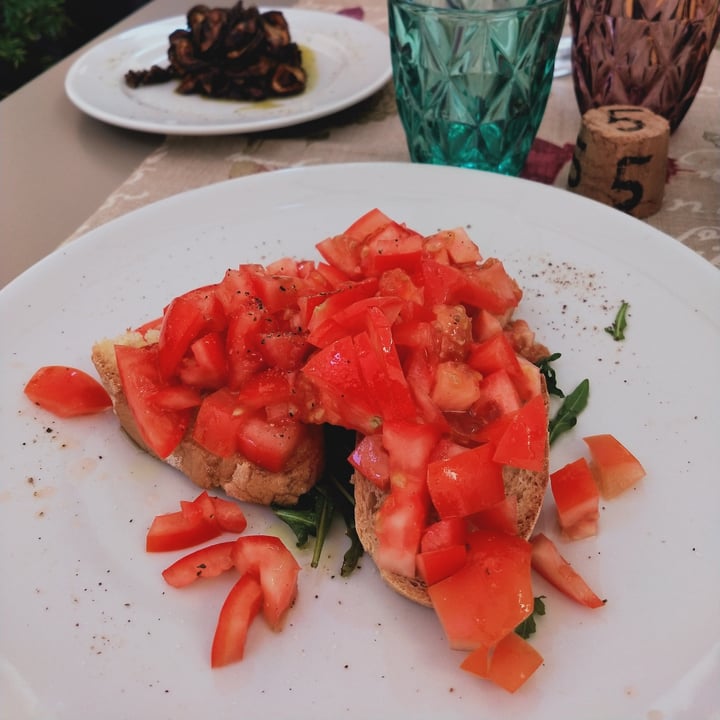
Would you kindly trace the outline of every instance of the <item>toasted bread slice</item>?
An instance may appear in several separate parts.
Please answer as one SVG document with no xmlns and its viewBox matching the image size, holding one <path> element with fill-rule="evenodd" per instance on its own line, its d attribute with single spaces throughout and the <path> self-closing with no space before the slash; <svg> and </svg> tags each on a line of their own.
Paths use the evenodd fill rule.
<svg viewBox="0 0 720 720">
<path fill-rule="evenodd" d="M 515 495 L 518 501 L 518 530 L 521 537 L 529 538 L 539 517 L 549 480 L 549 441 L 546 441 L 545 466 L 540 472 L 506 466 L 502 469 L 506 495 Z M 378 541 L 375 531 L 375 517 L 386 496 L 377 486 L 357 472 L 353 476 L 355 500 L 355 523 L 358 536 L 365 550 L 371 557 L 375 557 Z M 425 583 L 418 577 L 411 578 L 392 572 L 380 569 L 381 577 L 398 593 L 415 602 L 432 608 L 432 603 Z M 546 408 L 550 402 L 544 382 L 542 388 Z"/>
<path fill-rule="evenodd" d="M 224 459 L 207 451 L 192 439 L 192 426 L 186 432 L 185 437 L 174 451 L 162 460 L 180 471 L 202 489 L 220 488 L 228 495 L 240 500 L 265 505 L 276 503 L 282 505 L 295 505 L 300 496 L 310 490 L 322 473 L 324 461 L 323 433 L 321 426 L 309 426 L 306 440 L 300 444 L 282 472 L 272 472 L 252 462 L 239 453 Z M 98 372 L 102 383 L 112 398 L 114 411 L 123 429 L 138 445 L 150 454 L 154 454 L 144 442 L 123 391 L 114 350 L 116 344 L 139 346 L 146 345 L 149 341 L 137 332 L 129 332 L 119 338 L 100 341 L 92 347 L 92 360 Z"/>
</svg>

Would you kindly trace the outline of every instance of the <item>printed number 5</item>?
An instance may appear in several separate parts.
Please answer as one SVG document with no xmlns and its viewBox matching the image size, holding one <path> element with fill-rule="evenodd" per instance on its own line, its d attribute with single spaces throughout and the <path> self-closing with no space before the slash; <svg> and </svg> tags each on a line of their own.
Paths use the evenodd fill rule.
<svg viewBox="0 0 720 720">
<path fill-rule="evenodd" d="M 626 191 L 630 193 L 630 197 L 621 202 L 614 204 L 615 208 L 625 212 L 633 210 L 642 200 L 644 189 L 642 184 L 636 180 L 630 180 L 624 179 L 625 170 L 630 165 L 646 165 L 652 158 L 652 156 L 626 156 L 617 161 L 615 177 L 611 186 L 613 190 Z"/>
</svg>

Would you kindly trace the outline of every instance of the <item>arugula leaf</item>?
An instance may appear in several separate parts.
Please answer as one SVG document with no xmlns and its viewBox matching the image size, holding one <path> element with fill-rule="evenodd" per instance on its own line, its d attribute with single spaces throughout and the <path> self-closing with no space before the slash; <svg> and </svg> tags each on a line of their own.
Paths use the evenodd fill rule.
<svg viewBox="0 0 720 720">
<path fill-rule="evenodd" d="M 629 303 L 623 300 L 612 324 L 604 328 L 606 332 L 612 335 L 615 341 L 620 341 L 625 339 L 624 333 L 627 327 L 627 312 L 629 308 Z"/>
<path fill-rule="evenodd" d="M 554 417 L 550 420 L 548 428 L 549 432 L 549 443 L 551 444 L 563 433 L 573 428 L 577 422 L 577 416 L 584 410 L 587 405 L 589 394 L 589 380 L 586 378 L 566 397 Z"/>
<path fill-rule="evenodd" d="M 541 373 L 545 378 L 547 390 L 549 394 L 557 396 L 561 398 L 565 396 L 563 391 L 557 386 L 556 373 L 550 364 L 561 357 L 561 353 L 554 353 L 546 357 L 542 358 L 535 362 Z"/>
<path fill-rule="evenodd" d="M 340 572 L 343 577 L 351 575 L 364 551 L 356 532 L 354 518 L 354 494 L 351 482 L 352 469 L 347 460 L 354 444 L 354 434 L 340 428 L 326 426 L 325 431 L 326 455 L 327 455 L 325 471 L 314 487 L 300 498 L 296 506 L 289 508 L 276 505 L 270 506 L 276 515 L 290 527 L 296 535 L 298 547 L 304 547 L 309 541 L 311 537 L 315 538 L 311 563 L 312 568 L 318 567 L 324 544 L 336 515 L 340 514 L 346 525 L 346 535 L 350 541 L 350 548 L 345 552 Z"/>
<path fill-rule="evenodd" d="M 534 598 L 533 611 L 528 617 L 515 628 L 515 632 L 524 639 L 527 639 L 536 632 L 536 623 L 535 616 L 542 616 L 546 614 L 545 605 L 543 601 L 546 596 L 539 596 Z"/>
</svg>

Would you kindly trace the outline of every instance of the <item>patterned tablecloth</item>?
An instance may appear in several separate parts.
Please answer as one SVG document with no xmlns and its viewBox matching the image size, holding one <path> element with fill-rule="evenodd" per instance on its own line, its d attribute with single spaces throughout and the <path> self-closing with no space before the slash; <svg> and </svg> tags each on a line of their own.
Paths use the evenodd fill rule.
<svg viewBox="0 0 720 720">
<path fill-rule="evenodd" d="M 176 193 L 235 177 L 282 168 L 325 163 L 384 161 L 410 162 L 403 132 L 398 116 L 391 82 L 378 93 L 354 107 L 325 118 L 289 128 L 255 134 L 200 137 L 192 136 L 168 136 L 107 199 L 99 209 L 68 239 L 72 239 L 117 216 Z M 667 181 L 662 209 L 645 221 L 680 241 L 720 268 L 720 50 L 715 49 L 697 98 L 670 142 Z M 555 79 L 544 118 L 522 176 L 566 189 L 570 161 L 581 121 L 570 76 Z M 342 0 L 299 0 L 296 7 L 345 13 L 387 31 L 387 12 L 384 0 L 364 0 L 362 5 Z"/>
</svg>

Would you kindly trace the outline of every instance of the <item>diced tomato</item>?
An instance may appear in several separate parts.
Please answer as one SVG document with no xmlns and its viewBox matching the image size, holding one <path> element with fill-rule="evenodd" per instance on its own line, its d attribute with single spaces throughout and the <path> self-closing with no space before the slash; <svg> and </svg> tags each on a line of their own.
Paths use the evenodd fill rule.
<svg viewBox="0 0 720 720">
<path fill-rule="evenodd" d="M 431 325 L 433 332 L 434 347 L 439 360 L 458 360 L 465 361 L 469 349 L 472 343 L 472 321 L 465 307 L 459 304 L 435 304 L 432 309 L 433 319 Z"/>
<path fill-rule="evenodd" d="M 432 350 L 434 338 L 432 324 L 427 321 L 418 321 L 412 320 L 407 322 L 403 321 L 398 322 L 393 328 L 393 335 L 396 345 L 400 347 L 407 347 L 426 350 Z"/>
<path fill-rule="evenodd" d="M 533 471 L 542 471 L 546 468 L 548 460 L 547 448 L 548 444 L 548 414 L 543 395 L 537 395 L 529 401 L 515 414 L 497 445 L 493 458 L 496 462 L 514 467 L 527 469 Z"/>
<path fill-rule="evenodd" d="M 527 641 L 514 632 L 510 632 L 493 648 L 480 647 L 469 654 L 461 664 L 461 668 L 480 677 L 488 679 L 498 686 L 512 693 L 519 689 L 542 664 L 543 659 L 539 652 Z"/>
<path fill-rule="evenodd" d="M 290 401 L 292 394 L 290 376 L 287 372 L 273 368 L 268 368 L 260 371 L 250 377 L 243 385 L 241 389 L 235 396 L 237 405 L 246 410 L 257 410 L 275 404 Z"/>
<path fill-rule="evenodd" d="M 364 434 L 372 434 L 381 424 L 381 414 L 375 399 L 370 396 L 362 376 L 353 339 L 347 336 L 312 354 L 302 369 L 303 375 L 308 379 L 318 392 L 322 409 L 327 422 L 356 430 Z"/>
<path fill-rule="evenodd" d="M 224 336 L 220 333 L 212 332 L 201 336 L 190 344 L 190 352 L 180 360 L 177 373 L 182 383 L 187 386 L 194 387 L 204 390 L 212 390 L 220 388 L 227 382 L 227 363 Z"/>
<path fill-rule="evenodd" d="M 481 374 L 474 370 L 464 363 L 452 360 L 448 360 L 437 365 L 435 383 L 432 390 L 431 397 L 434 403 L 443 411 L 455 411 L 466 410 L 478 401 L 481 394 L 480 387 L 483 379 Z"/>
<path fill-rule="evenodd" d="M 602 607 L 604 603 L 588 585 L 585 581 L 562 556 L 553 542 L 542 533 L 538 533 L 531 539 L 532 551 L 532 566 L 538 573 L 555 587 L 569 597 L 581 604 L 590 608 Z"/>
<path fill-rule="evenodd" d="M 373 208 L 356 220 L 345 230 L 345 234 L 364 241 L 369 235 L 373 234 L 393 221 L 385 214 L 377 208 Z"/>
<path fill-rule="evenodd" d="M 336 315 L 361 300 L 373 297 L 377 291 L 378 285 L 378 278 L 365 278 L 361 280 L 345 283 L 332 293 L 323 296 L 322 301 L 313 310 L 307 325 L 309 331 L 308 342 L 314 344 L 318 336 L 323 337 L 323 327 L 326 322 L 334 325 Z"/>
<path fill-rule="evenodd" d="M 237 269 L 228 269 L 223 279 L 216 287 L 215 293 L 222 306 L 227 318 L 245 308 L 255 295 L 253 280 L 254 275 L 264 271 L 261 265 L 253 264 L 240 265 Z"/>
<path fill-rule="evenodd" d="M 465 564 L 467 557 L 467 547 L 463 544 L 458 545 L 450 545 L 443 548 L 418 553 L 416 557 L 416 564 L 418 575 L 428 586 L 437 583 L 461 569 Z"/>
<path fill-rule="evenodd" d="M 30 400 L 44 409 L 60 417 L 71 417 L 97 413 L 112 407 L 112 402 L 108 393 L 96 379 L 79 369 L 65 366 L 43 366 L 36 371 L 25 386 L 24 391 Z"/>
<path fill-rule="evenodd" d="M 430 306 L 445 304 L 450 305 L 460 303 L 467 283 L 467 279 L 460 269 L 441 263 L 429 258 L 424 258 L 421 264 L 423 290 L 425 303 Z"/>
<path fill-rule="evenodd" d="M 212 532 L 205 524 L 198 521 L 191 521 L 180 511 L 155 516 L 146 537 L 146 552 L 162 552 L 183 549 L 196 545 L 218 536 L 221 532 L 218 528 Z"/>
<path fill-rule="evenodd" d="M 277 260 L 273 261 L 265 266 L 265 273 L 269 275 L 274 275 L 289 276 L 294 278 L 307 276 L 300 273 L 300 268 L 301 264 L 311 266 L 307 269 L 311 270 L 314 265 L 312 261 L 299 261 L 289 256 L 285 256 Z"/>
<path fill-rule="evenodd" d="M 634 485 L 646 475 L 645 469 L 634 455 L 611 434 L 602 434 L 583 438 L 590 450 L 592 460 L 590 466 L 603 498 L 610 499 L 616 497 L 620 494 Z"/>
<path fill-rule="evenodd" d="M 124 394 L 142 439 L 150 450 L 161 458 L 166 458 L 177 446 L 183 438 L 191 419 L 191 409 L 173 411 L 160 409 L 155 403 L 154 398 L 158 391 L 165 386 L 158 369 L 158 345 L 139 347 L 116 345 L 115 352 L 119 374 Z"/>
<path fill-rule="evenodd" d="M 370 307 L 367 312 L 368 332 L 360 333 L 353 338 L 361 374 L 370 393 L 377 399 L 384 421 L 409 418 L 414 418 L 416 414 L 415 404 L 396 349 L 389 324 L 383 312 L 378 307 Z"/>
<path fill-rule="evenodd" d="M 227 541 L 213 544 L 187 554 L 167 567 L 162 573 L 163 577 L 170 586 L 181 588 L 191 584 L 200 578 L 213 578 L 234 567 L 232 556 L 232 550 L 234 546 L 234 541 Z"/>
<path fill-rule="evenodd" d="M 515 377 L 514 381 L 522 401 L 526 401 L 537 395 L 541 394 L 544 380 L 543 379 L 539 367 L 529 360 L 519 354 L 517 357 L 521 372 L 521 374 Z"/>
<path fill-rule="evenodd" d="M 421 536 L 426 523 L 428 508 L 428 504 L 420 493 L 395 489 L 386 498 L 376 514 L 375 529 L 378 541 L 375 558 L 375 562 L 380 569 L 395 572 L 406 577 L 414 578 L 416 571 L 416 556 L 419 548 Z"/>
<path fill-rule="evenodd" d="M 361 252 L 368 237 L 394 221 L 376 208 L 366 213 L 350 225 L 345 232 L 340 235 L 328 238 L 315 245 L 322 256 L 331 266 L 340 270 L 349 277 L 362 277 L 361 260 Z"/>
<path fill-rule="evenodd" d="M 215 510 L 207 493 L 203 492 L 192 502 L 181 501 L 181 510 L 176 512 L 157 515 L 153 520 L 146 536 L 146 552 L 162 552 L 187 548 L 205 542 L 218 536 L 222 533 L 222 529 L 215 519 Z"/>
<path fill-rule="evenodd" d="M 198 411 L 192 433 L 193 439 L 208 451 L 220 457 L 229 457 L 238 451 L 238 436 L 240 428 L 245 419 L 243 409 L 237 399 L 237 395 L 226 388 L 222 388 L 205 397 Z"/>
<path fill-rule="evenodd" d="M 413 483 L 415 487 L 425 490 L 426 472 L 427 463 L 433 450 L 436 446 L 440 436 L 440 430 L 432 424 L 415 422 L 411 420 L 395 420 L 383 424 L 382 435 L 383 446 L 388 451 L 391 480 L 394 487 L 408 488 L 409 484 Z"/>
<path fill-rule="evenodd" d="M 326 238 L 317 244 L 316 248 L 331 268 L 336 269 L 347 278 L 356 279 L 362 276 L 360 256 L 363 238 L 359 238 L 346 232 L 342 234 Z"/>
<path fill-rule="evenodd" d="M 597 534 L 599 511 L 599 492 L 586 459 L 581 457 L 577 460 L 567 464 L 554 472 L 550 476 L 551 489 L 555 502 L 560 526 L 565 536 L 572 540 L 582 539 Z"/>
<path fill-rule="evenodd" d="M 291 330 L 267 333 L 260 336 L 258 349 L 261 357 L 265 364 L 271 368 L 288 371 L 301 369 L 300 368 L 312 349 L 303 332 Z"/>
<path fill-rule="evenodd" d="M 517 356 L 506 336 L 502 334 L 497 334 L 481 342 L 473 344 L 466 362 L 473 368 L 485 375 L 500 370 L 505 370 L 513 380 L 522 373 Z"/>
<path fill-rule="evenodd" d="M 383 491 L 389 490 L 390 482 L 389 456 L 382 443 L 382 434 L 365 435 L 348 458 L 349 463 L 361 474 Z"/>
<path fill-rule="evenodd" d="M 198 407 L 202 401 L 202 396 L 198 390 L 181 384 L 173 384 L 159 388 L 152 396 L 152 400 L 157 407 L 163 410 L 183 410 Z"/>
<path fill-rule="evenodd" d="M 476 263 L 482 259 L 477 245 L 473 242 L 464 228 L 457 227 L 452 229 L 444 230 L 438 232 L 425 238 L 425 249 L 432 254 L 437 254 L 440 249 L 444 250 L 453 263 L 458 264 Z"/>
<path fill-rule="evenodd" d="M 415 272 L 419 267 L 422 254 L 423 244 L 422 236 L 406 227 L 392 221 L 370 235 L 366 238 L 361 256 L 361 266 L 366 276 L 378 276 L 388 270 L 399 268 L 411 273 Z"/>
<path fill-rule="evenodd" d="M 222 305 L 215 294 L 215 286 L 206 286 L 186 293 L 173 299 L 165 310 L 158 343 L 158 365 L 161 377 L 166 380 L 174 375 L 182 358 L 196 338 L 207 332 L 224 330 L 226 326 L 226 316 Z"/>
<path fill-rule="evenodd" d="M 489 339 L 495 335 L 502 333 L 503 329 L 501 324 L 497 317 L 488 311 L 481 308 L 473 318 L 473 337 L 478 342 L 482 342 Z"/>
<path fill-rule="evenodd" d="M 235 566 L 240 573 L 249 575 L 258 579 L 262 590 L 262 598 L 263 614 L 270 627 L 275 630 L 280 630 L 286 614 L 297 594 L 297 582 L 300 566 L 292 554 L 279 538 L 266 535 L 250 535 L 239 537 L 235 542 L 232 555 Z"/>
<path fill-rule="evenodd" d="M 531 546 L 527 541 L 516 536 L 496 532 L 479 530 L 468 534 L 468 559 L 464 566 L 452 575 L 429 587 L 428 591 L 451 648 L 463 650 L 473 650 L 479 647 L 492 647 L 531 614 L 534 602 L 532 589 L 530 565 Z"/>
<path fill-rule="evenodd" d="M 493 447 L 487 445 L 483 445 L 470 449 L 447 460 L 431 462 L 427 469 L 427 484 L 433 504 L 441 518 L 464 517 L 485 509 L 503 500 L 505 496 L 501 465 L 492 460 Z"/>
<path fill-rule="evenodd" d="M 260 343 L 263 336 L 270 332 L 277 332 L 277 327 L 273 322 L 272 317 L 262 308 L 251 306 L 231 316 L 229 320 L 226 338 L 226 351 L 228 366 L 228 379 L 227 386 L 232 390 L 240 390 L 253 374 L 266 367 L 265 361 L 260 351 Z"/>
<path fill-rule="evenodd" d="M 423 290 L 414 281 L 412 276 L 400 267 L 383 272 L 379 279 L 378 296 L 396 298 L 403 300 L 403 307 L 405 318 L 409 320 L 414 314 L 422 311 L 423 307 Z"/>
<path fill-rule="evenodd" d="M 254 292 L 271 314 L 297 305 L 299 297 L 309 292 L 310 285 L 298 277 L 285 274 L 272 274 L 268 272 L 253 274 L 252 280 Z"/>
<path fill-rule="evenodd" d="M 472 416 L 484 422 L 489 423 L 508 413 L 513 413 L 520 409 L 522 403 L 515 385 L 505 369 L 500 369 L 483 376 L 479 385 L 477 398 L 470 409 Z"/>
<path fill-rule="evenodd" d="M 421 538 L 420 548 L 421 552 L 428 552 L 454 545 L 465 545 L 467 534 L 467 527 L 466 522 L 463 518 L 457 517 L 451 517 L 446 519 L 437 521 L 427 526 L 424 531 Z"/>
<path fill-rule="evenodd" d="M 511 534 L 518 534 L 518 501 L 517 496 L 511 494 L 506 496 L 503 500 L 485 509 L 473 514 L 468 518 L 472 525 L 478 529 L 494 530 Z"/>
<path fill-rule="evenodd" d="M 144 338 L 146 337 L 149 331 L 160 330 L 162 323 L 163 318 L 164 317 L 160 316 L 144 323 L 136 328 L 134 328 L 134 332 L 136 332 Z"/>
<path fill-rule="evenodd" d="M 439 426 L 443 425 L 448 426 L 443 414 L 431 398 L 431 393 L 434 382 L 437 360 L 433 355 L 423 348 L 410 350 L 404 364 L 405 373 L 416 404 L 421 415 L 425 422 Z"/>
<path fill-rule="evenodd" d="M 214 509 L 214 515 L 217 522 L 221 529 L 227 532 L 240 533 L 244 532 L 247 526 L 247 520 L 239 504 L 235 501 L 224 498 L 211 496 Z"/>
<path fill-rule="evenodd" d="M 240 577 L 227 596 L 220 612 L 211 648 L 211 667 L 218 668 L 242 660 L 249 628 L 252 622 L 262 608 L 263 594 L 259 581 L 251 574 L 245 574 Z"/>
<path fill-rule="evenodd" d="M 500 315 L 516 307 L 522 298 L 522 292 L 517 284 L 507 273 L 502 262 L 495 258 L 489 258 L 480 266 L 472 265 L 464 266 L 463 271 L 467 279 L 467 284 L 463 291 L 460 301 L 469 303 L 475 307 L 485 309 L 494 314 Z"/>
<path fill-rule="evenodd" d="M 290 421 L 283 423 L 271 423 L 262 415 L 256 414 L 244 418 L 238 430 L 237 443 L 238 450 L 249 460 L 273 472 L 281 472 L 309 430 L 306 426 L 296 421 Z"/>
</svg>

